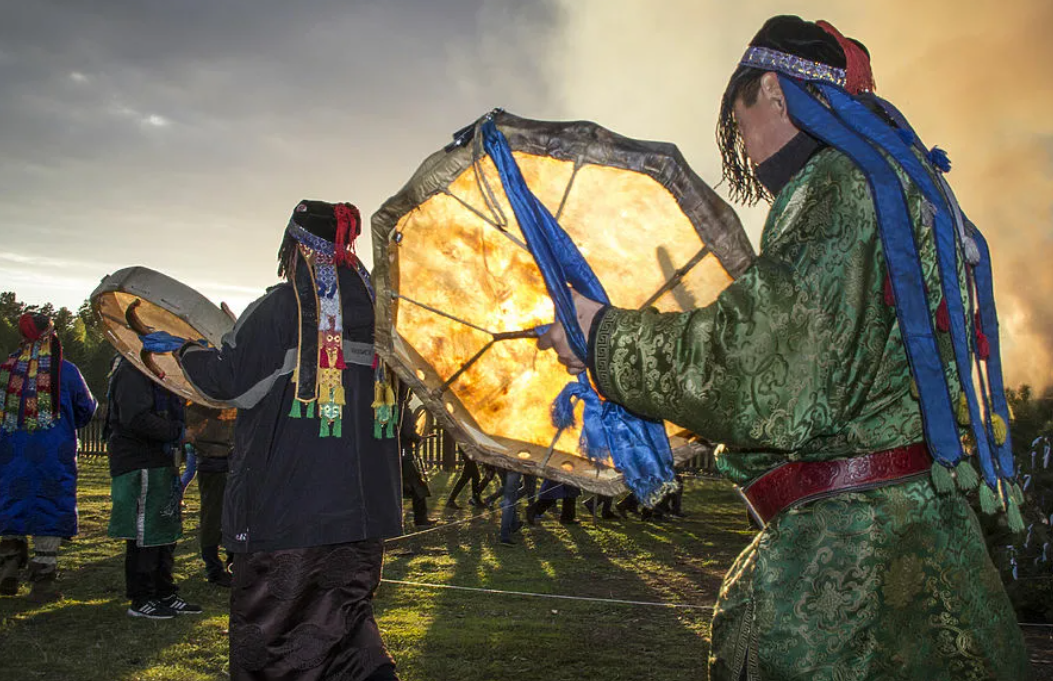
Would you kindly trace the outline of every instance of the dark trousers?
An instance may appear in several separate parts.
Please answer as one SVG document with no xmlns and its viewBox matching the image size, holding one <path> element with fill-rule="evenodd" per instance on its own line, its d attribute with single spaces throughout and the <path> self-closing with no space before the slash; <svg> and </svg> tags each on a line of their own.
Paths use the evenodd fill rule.
<svg viewBox="0 0 1053 681">
<path fill-rule="evenodd" d="M 173 577 L 175 544 L 151 547 L 137 547 L 135 540 L 126 540 L 125 574 L 126 578 L 126 595 L 134 603 L 156 598 L 162 599 L 178 592 Z"/>
<path fill-rule="evenodd" d="M 476 463 L 462 454 L 462 471 L 452 490 L 448 499 L 448 503 L 453 503 L 467 484 L 471 481 L 471 488 L 472 498 L 479 502 L 480 488 L 480 474 L 478 466 Z"/>
<path fill-rule="evenodd" d="M 561 500 L 561 509 L 560 522 L 571 522 L 575 520 L 576 516 L 576 497 L 566 497 Z M 552 499 L 542 499 L 537 501 L 534 507 L 534 513 L 539 516 L 556 505 L 556 500 Z"/>
<path fill-rule="evenodd" d="M 426 498 L 418 495 L 415 492 L 411 497 L 411 501 L 415 525 L 422 525 L 428 522 L 427 507 Z"/>
<path fill-rule="evenodd" d="M 218 546 L 221 542 L 221 525 L 223 501 L 225 491 L 227 474 L 223 472 L 207 472 L 199 470 L 198 475 L 198 483 L 200 495 L 200 521 L 199 538 L 202 551 L 209 547 Z"/>
</svg>

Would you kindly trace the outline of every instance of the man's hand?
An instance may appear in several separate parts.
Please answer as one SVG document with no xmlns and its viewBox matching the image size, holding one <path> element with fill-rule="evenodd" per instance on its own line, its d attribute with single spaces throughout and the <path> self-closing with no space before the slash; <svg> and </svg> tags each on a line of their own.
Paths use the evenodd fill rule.
<svg viewBox="0 0 1053 681">
<path fill-rule="evenodd" d="M 555 349 L 560 363 L 567 367 L 568 372 L 572 375 L 578 375 L 584 372 L 587 368 L 583 360 L 577 357 L 571 348 L 564 328 L 560 322 L 556 321 L 546 333 L 538 339 L 538 347 L 542 350 Z M 583 334 L 587 337 L 596 314 L 604 306 L 598 302 L 591 300 L 572 290 L 572 294 L 577 313 L 577 320 Z"/>
</svg>

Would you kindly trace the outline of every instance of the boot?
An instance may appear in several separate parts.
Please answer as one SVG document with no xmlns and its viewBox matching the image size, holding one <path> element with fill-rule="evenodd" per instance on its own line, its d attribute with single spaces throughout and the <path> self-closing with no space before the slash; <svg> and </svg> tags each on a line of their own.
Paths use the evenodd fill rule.
<svg viewBox="0 0 1053 681">
<path fill-rule="evenodd" d="M 560 517 L 559 522 L 564 525 L 575 525 L 580 523 L 576 519 L 576 498 L 571 498 L 569 497 L 562 500 L 561 514 Z"/>
<path fill-rule="evenodd" d="M 57 573 L 54 566 L 31 561 L 29 565 L 31 589 L 28 597 L 30 601 L 41 604 L 61 599 L 62 595 L 58 590 L 56 582 Z"/>
<path fill-rule="evenodd" d="M 219 557 L 219 546 L 208 546 L 201 549 L 201 555 L 206 567 L 206 576 L 208 582 L 223 588 L 230 588 L 232 581 L 231 576 L 227 571 L 225 564 Z"/>
<path fill-rule="evenodd" d="M 434 525 L 435 522 L 428 518 L 427 511 L 426 498 L 414 495 L 411 500 L 412 504 L 414 519 L 414 523 L 416 527 L 426 527 Z"/>
</svg>

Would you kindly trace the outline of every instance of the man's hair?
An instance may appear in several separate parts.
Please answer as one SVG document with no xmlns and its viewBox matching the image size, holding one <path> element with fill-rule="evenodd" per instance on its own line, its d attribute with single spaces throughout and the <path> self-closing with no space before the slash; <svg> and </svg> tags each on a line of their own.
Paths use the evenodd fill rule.
<svg viewBox="0 0 1053 681">
<path fill-rule="evenodd" d="M 740 65 L 733 73 L 723 95 L 716 133 L 718 146 L 721 152 L 723 169 L 723 181 L 727 182 L 729 195 L 733 201 L 746 205 L 754 205 L 762 199 L 771 200 L 770 194 L 757 178 L 753 170 L 753 165 L 746 153 L 745 145 L 734 112 L 735 103 L 741 97 L 744 105 L 752 106 L 756 103 L 760 89 L 761 78 L 765 72 L 761 70 Z"/>
<path fill-rule="evenodd" d="M 289 234 L 285 232 L 278 254 L 278 276 L 288 281 L 292 280 L 298 248 L 298 242 Z"/>
</svg>

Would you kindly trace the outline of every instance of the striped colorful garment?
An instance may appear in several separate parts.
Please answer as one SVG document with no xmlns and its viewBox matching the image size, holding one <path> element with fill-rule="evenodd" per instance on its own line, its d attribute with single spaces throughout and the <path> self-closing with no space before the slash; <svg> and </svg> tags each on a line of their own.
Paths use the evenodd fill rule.
<svg viewBox="0 0 1053 681">
<path fill-rule="evenodd" d="M 59 404 L 59 376 L 61 364 L 61 347 L 53 333 L 34 341 L 26 341 L 0 365 L 0 386 L 6 387 L 3 400 L 0 404 L 0 429 L 6 432 L 43 430 L 52 427 L 58 417 L 54 408 Z"/>
</svg>

